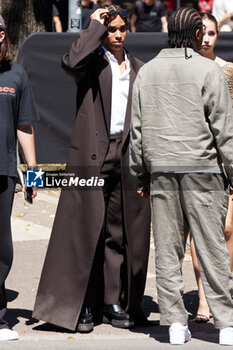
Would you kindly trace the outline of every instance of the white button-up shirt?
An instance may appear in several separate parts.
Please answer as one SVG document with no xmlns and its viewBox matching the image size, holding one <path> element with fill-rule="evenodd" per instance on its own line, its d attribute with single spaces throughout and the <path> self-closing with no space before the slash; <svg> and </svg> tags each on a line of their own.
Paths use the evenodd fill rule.
<svg viewBox="0 0 233 350">
<path fill-rule="evenodd" d="M 120 68 L 118 62 L 113 54 L 112 54 L 103 47 L 104 50 L 110 63 L 111 68 L 112 72 L 112 88 L 111 111 L 111 115 L 110 134 L 118 133 L 123 131 L 124 127 L 125 117 L 127 105 L 129 88 L 130 70 L 130 63 L 127 57 L 125 50 L 124 49 L 124 53 L 126 69 L 121 76 L 120 72 Z"/>
</svg>

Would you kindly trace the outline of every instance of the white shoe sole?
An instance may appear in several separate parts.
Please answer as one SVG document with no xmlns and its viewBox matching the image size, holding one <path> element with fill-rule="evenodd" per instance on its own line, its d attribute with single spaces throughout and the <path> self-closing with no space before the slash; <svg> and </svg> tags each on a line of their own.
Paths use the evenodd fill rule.
<svg viewBox="0 0 233 350">
<path fill-rule="evenodd" d="M 178 339 L 174 339 L 170 340 L 170 344 L 173 345 L 182 345 L 191 340 L 191 335 L 188 336 L 184 338 L 186 339 L 181 341 L 178 337 Z"/>
<path fill-rule="evenodd" d="M 220 330 L 219 339 L 219 345 L 226 345 L 230 346 L 233 345 L 233 327 L 228 327 L 224 329 L 222 329 Z"/>
<path fill-rule="evenodd" d="M 9 329 L 0 329 L 0 341 L 11 341 L 18 340 L 19 338 L 19 336 L 17 332 Z"/>
</svg>

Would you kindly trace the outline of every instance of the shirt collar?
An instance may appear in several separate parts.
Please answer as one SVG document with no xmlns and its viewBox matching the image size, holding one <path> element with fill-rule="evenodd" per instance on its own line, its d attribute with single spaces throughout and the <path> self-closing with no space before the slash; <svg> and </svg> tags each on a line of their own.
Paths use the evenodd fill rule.
<svg viewBox="0 0 233 350">
<path fill-rule="evenodd" d="M 163 49 L 159 52 L 158 57 L 185 57 L 185 49 L 183 48 L 166 48 L 168 49 Z M 195 56 L 199 56 L 200 54 L 192 49 L 193 48 L 187 48 L 187 54 L 190 55 Z"/>
<path fill-rule="evenodd" d="M 110 62 L 110 63 L 112 62 L 113 63 L 117 63 L 118 65 L 118 62 L 112 53 L 107 50 L 106 49 L 102 44 L 102 47 L 106 55 Z M 130 64 L 129 60 L 127 56 L 126 50 L 123 48 L 125 62 L 126 64 L 126 70 L 127 72 L 130 68 Z"/>
</svg>

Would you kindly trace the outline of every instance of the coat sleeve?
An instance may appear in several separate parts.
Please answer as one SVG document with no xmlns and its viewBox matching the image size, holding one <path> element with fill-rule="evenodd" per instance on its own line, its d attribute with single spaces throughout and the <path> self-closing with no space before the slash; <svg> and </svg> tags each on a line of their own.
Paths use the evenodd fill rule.
<svg viewBox="0 0 233 350">
<path fill-rule="evenodd" d="M 69 52 L 63 56 L 62 61 L 62 68 L 77 81 L 78 81 L 85 77 L 87 70 L 88 63 L 90 59 L 90 55 L 101 45 L 104 39 L 107 35 L 107 28 L 97 20 L 91 20 L 90 26 L 85 30 L 81 31 L 78 39 L 73 43 Z"/>
<path fill-rule="evenodd" d="M 222 69 L 219 67 L 219 74 L 215 72 L 212 75 L 213 79 L 211 91 L 209 98 L 208 109 L 209 113 L 208 117 L 211 130 L 214 136 L 216 146 L 220 156 L 226 172 L 230 185 L 233 186 L 233 113 L 232 104 L 229 93 L 228 84 Z"/>
<path fill-rule="evenodd" d="M 142 141 L 142 133 L 141 126 L 142 120 L 140 104 L 140 92 L 139 88 L 140 84 L 140 72 L 139 72 L 133 86 L 132 102 L 131 123 L 130 137 L 129 154 L 130 159 L 129 160 L 130 170 L 131 174 L 138 177 L 139 183 L 145 186 L 149 186 L 150 180 L 150 174 L 144 162 L 143 154 Z"/>
</svg>

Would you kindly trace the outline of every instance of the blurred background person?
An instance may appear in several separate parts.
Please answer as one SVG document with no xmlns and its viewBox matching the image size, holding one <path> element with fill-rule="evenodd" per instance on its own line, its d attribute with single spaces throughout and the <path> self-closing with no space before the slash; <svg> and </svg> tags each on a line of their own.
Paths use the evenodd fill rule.
<svg viewBox="0 0 233 350">
<path fill-rule="evenodd" d="M 233 15 L 233 0 L 213 0 L 212 14 L 216 19 L 218 23 L 218 29 L 221 31 L 230 31 L 232 30 L 231 25 L 231 18 Z"/>
<path fill-rule="evenodd" d="M 136 1 L 131 19 L 131 32 L 167 32 L 167 21 L 165 8 L 160 0 L 140 0 Z"/>
<path fill-rule="evenodd" d="M 68 28 L 68 0 L 54 0 L 54 4 L 56 7 L 59 13 L 59 18 L 61 22 L 63 32 L 66 32 Z"/>
<path fill-rule="evenodd" d="M 62 32 L 62 26 L 61 21 L 59 16 L 59 12 L 55 4 L 53 4 L 52 11 L 52 15 L 54 27 L 54 31 L 57 32 Z"/>
<path fill-rule="evenodd" d="M 198 0 L 198 7 L 201 12 L 204 12 L 211 13 L 212 10 L 213 0 Z"/>
<path fill-rule="evenodd" d="M 83 0 L 81 1 L 82 13 L 82 29 L 87 29 L 89 26 L 91 20 L 90 16 L 98 7 L 99 9 L 99 5 L 90 0 Z"/>
<path fill-rule="evenodd" d="M 227 62 L 220 58 L 215 55 L 214 49 L 217 41 L 218 35 L 218 26 L 217 21 L 213 15 L 206 13 L 200 13 L 205 27 L 205 31 L 204 35 L 201 50 L 198 52 L 202 55 L 218 63 L 223 70 L 225 74 L 227 79 L 231 97 L 232 102 L 233 104 L 233 63 Z M 204 292 L 202 283 L 198 264 L 192 236 L 191 237 L 191 250 L 193 262 L 194 270 L 197 282 L 198 287 L 199 305 L 197 313 L 195 320 L 200 323 L 208 322 L 210 318 L 210 312 Z M 229 253 L 230 257 L 231 271 L 233 271 L 233 193 L 231 189 L 231 193 L 229 197 L 229 203 L 224 232 L 226 243 Z"/>
<path fill-rule="evenodd" d="M 90 23 L 90 16 L 99 6 L 103 6 L 101 3 L 101 5 L 96 1 L 98 0 L 83 0 L 81 1 L 82 13 L 82 29 L 87 29 Z M 69 0 L 54 0 L 54 4 L 56 8 L 61 24 L 63 33 L 64 32 L 66 32 L 68 28 L 68 12 Z M 105 1 L 112 1 L 110 0 L 103 0 L 103 4 L 104 2 Z M 108 5 L 108 3 L 107 3 L 103 5 Z"/>
</svg>

